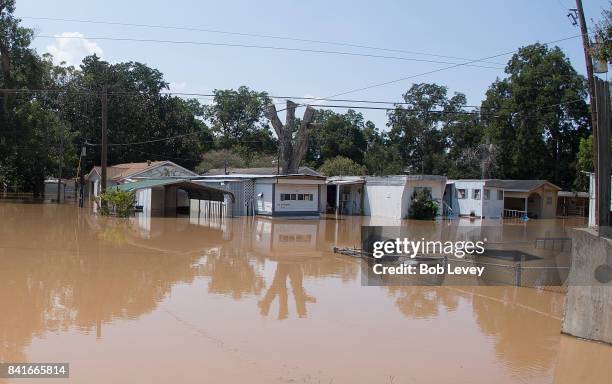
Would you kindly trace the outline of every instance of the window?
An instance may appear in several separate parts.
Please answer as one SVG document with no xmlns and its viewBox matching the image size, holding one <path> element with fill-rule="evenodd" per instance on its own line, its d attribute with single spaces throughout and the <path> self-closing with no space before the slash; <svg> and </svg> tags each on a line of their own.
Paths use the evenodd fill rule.
<svg viewBox="0 0 612 384">
<path fill-rule="evenodd" d="M 481 198 L 481 189 L 472 189 L 472 198 L 476 200 L 480 200 Z"/>
<path fill-rule="evenodd" d="M 546 199 L 546 204 L 548 205 L 552 205 L 553 198 L 549 196 Z"/>
<path fill-rule="evenodd" d="M 280 196 L 280 200 L 283 201 L 313 201 L 313 194 L 288 194 L 282 193 Z"/>
<path fill-rule="evenodd" d="M 466 189 L 457 189 L 457 195 L 458 199 L 466 199 Z"/>
<path fill-rule="evenodd" d="M 504 198 L 503 190 L 498 190 L 497 193 L 497 200 L 503 200 Z"/>
<path fill-rule="evenodd" d="M 484 199 L 486 200 L 490 200 L 490 189 L 485 188 L 484 191 Z"/>
</svg>

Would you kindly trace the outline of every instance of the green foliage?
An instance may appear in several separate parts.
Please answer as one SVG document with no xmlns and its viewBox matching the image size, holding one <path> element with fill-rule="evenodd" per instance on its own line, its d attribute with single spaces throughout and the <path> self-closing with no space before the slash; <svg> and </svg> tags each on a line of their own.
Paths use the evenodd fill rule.
<svg viewBox="0 0 612 384">
<path fill-rule="evenodd" d="M 265 107 L 270 101 L 266 93 L 254 91 L 245 86 L 241 86 L 238 90 L 231 89 L 214 91 L 214 99 L 212 105 L 205 107 L 205 117 L 210 121 L 212 131 L 216 136 L 217 146 L 225 150 L 237 146 L 247 147 L 249 151 L 254 151 L 271 153 L 275 151 L 276 141 L 273 137 L 269 126 L 263 116 Z"/>
<path fill-rule="evenodd" d="M 608 62 L 612 62 L 612 1 L 608 3 L 609 8 L 602 11 L 602 19 L 595 25 L 595 29 L 594 31 L 596 43 L 592 53 L 597 59 Z"/>
<path fill-rule="evenodd" d="M 476 120 L 466 118 L 461 115 L 466 104 L 465 94 L 457 93 L 449 97 L 447 88 L 436 84 L 422 83 L 415 84 L 403 95 L 404 105 L 396 105 L 394 110 L 388 113 L 389 139 L 395 146 L 407 171 L 412 173 L 433 174 L 442 174 L 446 173 L 453 156 L 458 156 L 455 152 L 447 155 L 448 149 L 462 150 L 458 145 L 471 145 L 480 141 L 478 124 Z"/>
<path fill-rule="evenodd" d="M 490 87 L 482 104 L 482 117 L 485 128 L 486 139 L 497 147 L 499 155 L 497 172 L 493 177 L 519 179 L 545 179 L 565 188 L 571 186 L 576 174 L 575 155 L 578 151 L 580 139 L 589 135 L 589 114 L 586 102 L 586 83 L 584 78 L 576 73 L 567 58 L 558 47 L 549 48 L 539 43 L 521 48 L 510 60 L 506 68 L 507 78 L 495 81 Z"/>
<path fill-rule="evenodd" d="M 586 172 L 594 172 L 594 160 L 593 139 L 593 135 L 588 136 L 590 137 L 580 139 L 579 149 L 577 159 L 576 172 L 577 170 L 576 178 L 574 182 L 574 189 L 578 191 L 588 191 L 589 187 L 589 178 Z"/>
<path fill-rule="evenodd" d="M 250 151 L 246 148 L 237 146 L 232 149 L 224 149 L 210 150 L 203 155 L 201 163 L 196 168 L 196 172 L 201 173 L 207 172 L 211 169 L 222 169 L 226 167 L 231 168 L 258 167 L 274 167 L 276 159 L 274 155 L 270 155 L 263 153 Z"/>
<path fill-rule="evenodd" d="M 327 176 L 356 175 L 364 175 L 366 172 L 366 168 L 350 159 L 342 156 L 338 156 L 331 159 L 326 160 L 323 164 L 318 171 Z"/>
<path fill-rule="evenodd" d="M 313 119 L 314 123 L 320 124 L 320 128 L 314 129 L 309 138 L 309 145 L 305 160 L 315 167 L 321 166 L 326 160 L 341 156 L 352 159 L 357 163 L 362 164 L 367 148 L 367 143 L 365 135 L 366 125 L 372 125 L 371 121 L 365 122 L 362 114 L 350 109 L 345 113 L 341 114 L 328 110 L 317 110 Z"/>
<path fill-rule="evenodd" d="M 105 215 L 114 215 L 120 217 L 129 217 L 135 212 L 135 193 L 132 191 L 124 191 L 117 188 L 109 188 L 104 193 L 100 194 L 98 203 L 100 210 L 100 214 Z"/>
<path fill-rule="evenodd" d="M 424 220 L 430 220 L 434 219 L 437 214 L 438 210 L 438 204 L 434 201 L 433 201 L 430 193 L 424 190 L 414 194 L 411 201 L 410 210 L 409 209 L 411 219 Z"/>
</svg>

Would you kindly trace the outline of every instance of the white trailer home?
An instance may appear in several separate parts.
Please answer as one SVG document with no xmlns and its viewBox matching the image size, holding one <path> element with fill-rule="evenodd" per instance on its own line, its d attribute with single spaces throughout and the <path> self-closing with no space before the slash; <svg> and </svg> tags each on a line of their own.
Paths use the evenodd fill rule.
<svg viewBox="0 0 612 384">
<path fill-rule="evenodd" d="M 468 216 L 486 218 L 517 217 L 526 217 L 544 219 L 556 217 L 557 195 L 559 187 L 545 180 L 500 180 L 496 179 L 478 180 L 448 180 L 444 197 L 445 205 L 450 207 L 449 212 L 457 216 Z"/>
<path fill-rule="evenodd" d="M 438 202 L 439 208 L 438 214 L 442 214 L 443 195 L 445 190 L 446 182 L 446 176 L 430 175 L 396 175 L 379 177 L 365 176 L 363 215 L 396 219 L 404 219 L 409 217 L 410 204 L 415 193 L 421 191 L 427 191 L 431 195 L 433 200 Z"/>
<path fill-rule="evenodd" d="M 319 216 L 326 205 L 323 201 L 325 193 L 325 177 L 307 167 L 299 169 L 299 174 L 282 175 L 276 174 L 277 170 L 273 168 L 252 168 L 217 170 L 212 170 L 194 179 L 195 182 L 222 188 L 232 191 L 236 197 L 234 216 L 250 215 L 279 216 Z"/>
</svg>

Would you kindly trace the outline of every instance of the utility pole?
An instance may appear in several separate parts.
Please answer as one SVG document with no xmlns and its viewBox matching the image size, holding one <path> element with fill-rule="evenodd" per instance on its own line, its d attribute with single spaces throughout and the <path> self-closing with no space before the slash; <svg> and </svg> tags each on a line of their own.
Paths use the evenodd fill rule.
<svg viewBox="0 0 612 384">
<path fill-rule="evenodd" d="M 102 126 L 101 151 L 101 192 L 105 192 L 107 185 L 107 153 L 108 147 L 107 138 L 108 134 L 107 129 L 107 117 L 108 109 L 107 90 L 107 86 L 104 86 L 101 96 Z"/>
<path fill-rule="evenodd" d="M 576 10 L 583 43 L 583 48 L 585 57 L 591 112 L 591 119 L 593 139 L 593 155 L 594 177 L 594 190 L 597 191 L 599 183 L 598 176 L 598 171 L 599 167 L 598 160 L 598 133 L 597 118 L 598 120 L 594 77 L 592 60 L 590 52 L 590 41 L 582 5 L 582 0 L 576 0 Z M 598 195 L 595 201 L 595 222 L 599 224 L 599 206 L 600 198 Z"/>
<path fill-rule="evenodd" d="M 60 204 L 61 200 L 62 172 L 64 147 L 63 130 L 63 126 L 60 135 L 60 148 L 59 153 L 58 170 L 57 191 L 57 203 Z"/>
</svg>

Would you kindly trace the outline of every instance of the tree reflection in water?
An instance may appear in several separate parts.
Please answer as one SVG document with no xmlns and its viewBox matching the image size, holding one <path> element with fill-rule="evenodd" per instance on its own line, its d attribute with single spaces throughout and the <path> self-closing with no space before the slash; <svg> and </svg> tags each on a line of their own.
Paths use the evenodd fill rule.
<svg viewBox="0 0 612 384">
<path fill-rule="evenodd" d="M 297 313 L 300 318 L 307 317 L 306 303 L 315 303 L 317 299 L 305 293 L 303 285 L 303 272 L 300 264 L 284 263 L 278 263 L 276 267 L 274 278 L 271 284 L 263 298 L 258 304 L 262 315 L 267 316 L 273 301 L 278 295 L 279 301 L 279 310 L 278 319 L 280 320 L 288 318 L 288 292 L 286 284 L 288 278 L 289 279 L 294 297 Z"/>
</svg>

